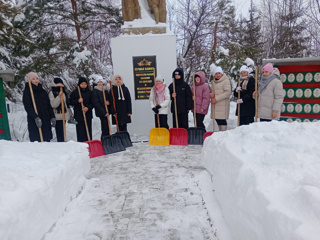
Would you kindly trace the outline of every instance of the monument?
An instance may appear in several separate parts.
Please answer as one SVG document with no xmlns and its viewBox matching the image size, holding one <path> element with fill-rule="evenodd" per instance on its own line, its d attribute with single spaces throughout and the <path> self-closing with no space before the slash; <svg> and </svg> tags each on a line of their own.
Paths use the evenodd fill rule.
<svg viewBox="0 0 320 240">
<path fill-rule="evenodd" d="M 122 11 L 124 22 L 122 29 L 122 33 L 119 37 L 111 39 L 112 57 L 114 74 L 119 74 L 123 76 L 124 82 L 129 89 L 131 95 L 133 108 L 132 123 L 128 125 L 128 130 L 132 137 L 140 135 L 147 136 L 151 128 L 154 128 L 154 114 L 150 107 L 149 99 L 149 95 L 154 83 L 154 75 L 162 75 L 167 86 L 172 82 L 172 72 L 176 67 L 176 35 L 167 30 L 166 19 L 166 4 L 165 0 L 122 0 Z M 171 125 L 172 121 L 169 114 L 168 124 Z"/>
</svg>

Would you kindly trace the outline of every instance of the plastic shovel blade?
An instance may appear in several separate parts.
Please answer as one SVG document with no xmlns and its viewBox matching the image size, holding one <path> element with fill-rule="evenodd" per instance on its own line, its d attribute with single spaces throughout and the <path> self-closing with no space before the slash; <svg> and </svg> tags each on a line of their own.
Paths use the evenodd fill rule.
<svg viewBox="0 0 320 240">
<path fill-rule="evenodd" d="M 215 132 L 212 131 L 208 131 L 210 132 L 206 132 L 203 136 L 203 143 L 205 141 L 206 137 L 212 136 L 211 135 Z"/>
<path fill-rule="evenodd" d="M 117 132 L 113 135 L 119 136 L 121 139 L 122 143 L 125 148 L 133 146 L 131 140 L 129 133 L 126 131 L 120 131 L 118 132 Z"/>
<path fill-rule="evenodd" d="M 170 145 L 188 145 L 188 133 L 186 129 L 182 128 L 172 128 L 169 130 L 170 136 Z"/>
<path fill-rule="evenodd" d="M 89 157 L 92 158 L 101 156 L 105 155 L 104 149 L 102 145 L 102 142 L 98 140 L 92 140 L 91 141 L 87 141 L 84 143 L 86 143 L 90 146 L 88 147 L 89 151 Z"/>
<path fill-rule="evenodd" d="M 169 145 L 170 141 L 170 135 L 169 131 L 165 128 L 154 128 L 150 130 L 149 137 L 149 145 Z"/>
<path fill-rule="evenodd" d="M 107 136 L 103 137 L 102 142 L 103 148 L 105 152 L 106 155 L 118 152 L 125 151 L 125 147 L 123 145 L 122 141 L 120 137 L 115 135 L 110 135 L 112 136 Z"/>
<path fill-rule="evenodd" d="M 193 145 L 203 145 L 203 137 L 206 132 L 204 128 L 198 127 L 190 127 L 192 128 L 188 128 L 188 144 Z"/>
</svg>

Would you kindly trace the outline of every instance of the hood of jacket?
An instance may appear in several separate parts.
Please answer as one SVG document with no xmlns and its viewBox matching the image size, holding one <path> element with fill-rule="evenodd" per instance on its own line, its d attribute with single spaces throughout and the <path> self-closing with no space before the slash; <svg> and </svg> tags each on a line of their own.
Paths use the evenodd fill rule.
<svg viewBox="0 0 320 240">
<path fill-rule="evenodd" d="M 123 83 L 123 78 L 120 74 L 116 74 L 115 76 L 114 74 L 112 81 L 113 85 L 116 85 L 116 78 L 118 78 L 118 76 L 121 80 L 121 86 Z"/>
<path fill-rule="evenodd" d="M 226 79 L 228 79 L 227 74 L 226 76 L 225 72 L 219 80 L 216 80 L 214 77 L 213 82 L 218 83 L 219 83 L 225 80 Z"/>
<path fill-rule="evenodd" d="M 196 86 L 203 85 L 205 83 L 206 79 L 205 73 L 203 71 L 199 71 L 195 73 L 195 77 L 198 76 L 200 77 L 200 81 L 198 84 L 195 80 L 195 84 Z"/>
<path fill-rule="evenodd" d="M 175 83 L 178 84 L 182 83 L 183 81 L 184 83 L 184 73 L 182 69 L 181 68 L 177 68 L 173 71 L 172 75 L 172 79 L 173 78 L 175 79 Z M 180 79 L 176 79 L 175 77 L 177 71 L 181 77 Z"/>
</svg>

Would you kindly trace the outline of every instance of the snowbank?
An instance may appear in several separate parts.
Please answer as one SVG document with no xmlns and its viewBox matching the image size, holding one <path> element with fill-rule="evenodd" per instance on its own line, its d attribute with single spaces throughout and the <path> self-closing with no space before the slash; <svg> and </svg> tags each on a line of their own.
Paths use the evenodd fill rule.
<svg viewBox="0 0 320 240">
<path fill-rule="evenodd" d="M 235 239 L 258 240 L 318 240 L 320 235 L 320 162 L 319 157 L 320 123 L 290 123 L 274 121 L 270 123 L 255 123 L 249 126 L 243 126 L 226 132 L 216 133 L 206 139 L 202 152 L 202 160 L 204 165 L 213 176 L 213 180 L 216 196 L 222 208 L 223 214 L 230 228 Z"/>
<path fill-rule="evenodd" d="M 71 142 L 65 143 L 21 143 L 0 140 L 0 147 L 0 233 L 1 239 L 11 240 L 20 239 L 28 240 L 41 239 L 44 235 L 64 212 L 67 205 L 80 191 L 86 180 L 83 176 L 90 171 L 90 160 L 88 155 L 87 144 Z"/>
</svg>

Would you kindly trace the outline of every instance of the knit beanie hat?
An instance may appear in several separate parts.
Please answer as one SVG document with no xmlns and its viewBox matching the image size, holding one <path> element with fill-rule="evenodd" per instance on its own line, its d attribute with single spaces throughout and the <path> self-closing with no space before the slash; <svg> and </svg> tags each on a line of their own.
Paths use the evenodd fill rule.
<svg viewBox="0 0 320 240">
<path fill-rule="evenodd" d="M 158 75 L 155 80 L 157 81 L 161 81 L 164 82 L 164 80 L 162 76 L 160 75 Z"/>
<path fill-rule="evenodd" d="M 106 82 L 103 78 L 102 76 L 98 76 L 100 77 L 96 77 L 94 80 L 94 81 L 97 85 L 98 82 L 102 82 L 104 85 Z"/>
<path fill-rule="evenodd" d="M 266 71 L 272 73 L 273 71 L 273 65 L 271 63 L 267 63 L 262 69 L 262 71 Z"/>
<path fill-rule="evenodd" d="M 224 73 L 221 67 L 219 66 L 218 66 L 215 68 L 214 75 L 217 73 L 219 73 L 223 74 Z"/>
<path fill-rule="evenodd" d="M 246 65 L 242 65 L 244 66 L 241 66 L 240 71 L 240 73 L 244 71 L 248 72 L 249 75 L 249 69 Z"/>
<path fill-rule="evenodd" d="M 29 80 L 30 78 L 30 80 L 35 77 L 35 78 L 39 78 L 38 74 L 34 72 L 29 72 L 27 75 L 27 79 Z"/>
<path fill-rule="evenodd" d="M 183 78 L 184 80 L 184 73 L 182 69 L 181 68 L 177 68 L 173 71 L 172 76 L 174 79 L 175 77 L 175 75 L 180 75 L 182 80 Z"/>
<path fill-rule="evenodd" d="M 61 78 L 57 77 L 55 78 L 54 79 L 54 83 L 56 84 L 60 83 L 63 84 L 63 82 Z"/>
<path fill-rule="evenodd" d="M 80 86 L 80 84 L 84 82 L 87 83 L 87 81 L 85 77 L 79 77 L 78 86 Z"/>
</svg>

